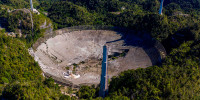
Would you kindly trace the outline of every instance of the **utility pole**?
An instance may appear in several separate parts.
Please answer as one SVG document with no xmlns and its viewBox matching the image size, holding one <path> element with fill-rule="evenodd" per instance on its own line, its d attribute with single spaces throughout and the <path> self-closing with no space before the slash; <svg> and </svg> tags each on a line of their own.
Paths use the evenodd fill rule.
<svg viewBox="0 0 200 100">
<path fill-rule="evenodd" d="M 33 5 L 32 0 L 30 0 L 31 11 L 33 11 Z"/>
<path fill-rule="evenodd" d="M 108 57 L 107 52 L 107 47 L 105 44 L 103 47 L 103 54 L 102 69 L 101 78 L 100 83 L 100 87 L 99 96 L 104 98 L 108 93 L 108 71 L 107 67 L 108 61 L 107 62 Z"/>
<path fill-rule="evenodd" d="M 162 12 L 164 0 L 161 0 L 159 12 L 160 15 L 162 15 Z"/>
</svg>

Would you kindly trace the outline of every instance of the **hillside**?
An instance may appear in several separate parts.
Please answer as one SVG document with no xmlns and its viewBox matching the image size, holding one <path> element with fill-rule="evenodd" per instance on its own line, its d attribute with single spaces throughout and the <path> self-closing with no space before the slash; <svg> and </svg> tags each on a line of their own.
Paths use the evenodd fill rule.
<svg viewBox="0 0 200 100">
<path fill-rule="evenodd" d="M 41 14 L 31 13 L 33 19 L 34 29 L 32 32 L 30 13 L 26 11 L 30 8 L 29 0 L 0 0 L 0 77 L 0 94 L 1 98 L 16 100 L 21 99 L 28 100 L 26 99 L 36 100 L 51 99 L 62 100 L 89 99 L 103 100 L 103 98 L 98 97 L 99 88 L 94 86 L 83 86 L 77 91 L 68 87 L 69 92 L 69 96 L 61 94 L 62 86 L 58 86 L 52 79 L 45 79 L 42 75 L 42 71 L 39 66 L 29 54 L 27 49 L 30 47 L 41 37 L 46 35 L 54 29 L 59 29 L 67 27 L 83 25 L 105 25 L 122 27 L 134 30 L 135 34 L 141 36 L 144 34 L 149 34 L 152 38 L 161 42 L 164 46 L 168 54 L 161 64 L 145 68 L 134 69 L 125 71 L 112 78 L 109 83 L 109 93 L 105 99 L 110 100 L 120 99 L 121 100 L 131 100 L 135 99 L 139 100 L 148 99 L 199 99 L 200 94 L 199 89 L 200 82 L 199 79 L 200 75 L 199 71 L 200 59 L 200 0 L 165 0 L 164 4 L 163 15 L 159 15 L 158 12 L 160 5 L 160 0 L 66 0 L 33 0 L 34 6 Z M 12 32 L 16 34 L 16 36 L 9 36 Z M 16 10 L 17 9 L 23 9 L 26 8 L 27 10 Z M 74 97 L 70 95 L 77 95 Z"/>
<path fill-rule="evenodd" d="M 0 4 L 3 5 L 7 5 L 8 6 L 16 9 L 17 8 L 29 8 L 30 4 L 29 1 L 31 0 L 0 0 Z M 36 0 L 33 0 L 33 4 L 36 6 L 40 5 L 38 4 L 40 3 Z"/>
<path fill-rule="evenodd" d="M 130 70 L 126 71 L 122 73 L 118 76 L 113 78 L 110 84 L 110 94 L 111 96 L 115 95 L 119 95 L 126 96 L 132 99 L 195 99 L 199 98 L 199 92 L 200 88 L 198 86 L 200 82 L 199 77 L 200 73 L 199 72 L 199 43 L 187 42 L 182 44 L 179 48 L 175 49 L 172 50 L 172 51 L 163 63 L 162 66 L 155 66 L 144 69 Z"/>
<path fill-rule="evenodd" d="M 61 96 L 58 85 L 54 85 L 52 80 L 46 79 L 42 76 L 42 72 L 39 66 L 29 54 L 27 50 L 26 44 L 21 41 L 18 39 L 12 38 L 4 35 L 4 33 L 0 32 L 0 46 L 1 44 L 0 53 L 0 78 L 0 84 L 1 98 L 3 94 L 3 98 L 8 99 L 35 99 L 33 100 L 50 99 L 58 98 Z"/>
</svg>

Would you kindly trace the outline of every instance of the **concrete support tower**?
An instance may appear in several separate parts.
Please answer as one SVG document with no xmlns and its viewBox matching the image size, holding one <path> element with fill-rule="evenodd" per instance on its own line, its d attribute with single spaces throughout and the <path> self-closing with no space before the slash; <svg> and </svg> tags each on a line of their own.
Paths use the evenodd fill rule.
<svg viewBox="0 0 200 100">
<path fill-rule="evenodd" d="M 33 5 L 32 0 L 30 0 L 31 11 L 33 11 Z"/>
<path fill-rule="evenodd" d="M 164 0 L 161 0 L 160 9 L 159 10 L 159 14 L 162 15 L 162 12 Z"/>
<path fill-rule="evenodd" d="M 103 47 L 103 55 L 102 68 L 101 79 L 100 83 L 100 87 L 99 96 L 104 98 L 108 93 L 108 75 L 107 66 L 108 60 L 107 62 L 108 57 L 107 52 L 107 47 L 105 44 Z"/>
</svg>

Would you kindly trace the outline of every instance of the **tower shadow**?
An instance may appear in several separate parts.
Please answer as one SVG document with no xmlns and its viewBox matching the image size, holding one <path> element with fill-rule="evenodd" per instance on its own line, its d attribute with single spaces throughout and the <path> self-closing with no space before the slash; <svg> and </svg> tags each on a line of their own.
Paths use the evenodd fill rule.
<svg viewBox="0 0 200 100">
<path fill-rule="evenodd" d="M 108 43 L 112 43 L 120 41 L 124 41 L 123 47 L 124 46 L 128 46 L 142 48 L 148 56 L 150 58 L 152 65 L 158 65 L 162 63 L 162 59 L 166 56 L 166 52 L 165 49 L 161 43 L 154 39 L 148 34 L 144 32 L 138 32 L 124 28 L 115 27 L 114 29 L 117 33 L 117 34 L 121 35 L 121 38 L 116 40 L 107 42 Z"/>
</svg>

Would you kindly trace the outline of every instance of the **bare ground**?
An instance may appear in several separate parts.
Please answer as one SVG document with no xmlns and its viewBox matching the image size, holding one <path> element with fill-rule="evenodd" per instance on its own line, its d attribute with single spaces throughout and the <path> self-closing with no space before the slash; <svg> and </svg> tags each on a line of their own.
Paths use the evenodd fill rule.
<svg viewBox="0 0 200 100">
<path fill-rule="evenodd" d="M 37 57 L 42 70 L 46 73 L 48 73 L 54 76 L 70 81 L 75 85 L 86 84 L 100 84 L 101 64 L 101 60 L 103 51 L 103 47 L 107 42 L 108 48 L 108 54 L 112 56 L 109 60 L 108 69 L 108 73 L 110 78 L 117 75 L 121 72 L 130 69 L 145 68 L 154 65 L 159 59 L 159 57 L 157 58 L 158 53 L 155 47 L 147 45 L 150 44 L 143 41 L 145 40 L 133 35 L 123 38 L 123 33 L 113 31 L 105 30 L 85 30 L 82 31 L 67 32 L 49 39 L 44 43 L 39 46 L 35 52 L 35 57 Z M 80 78 L 76 79 L 72 78 L 65 78 L 63 73 L 67 71 L 66 68 L 72 69 L 72 67 L 75 67 L 74 64 L 77 64 L 75 69 L 77 74 L 80 74 Z M 151 57 L 155 55 L 155 57 Z M 126 51 L 126 53 L 123 52 Z M 120 55 L 123 54 L 123 56 Z"/>
</svg>

